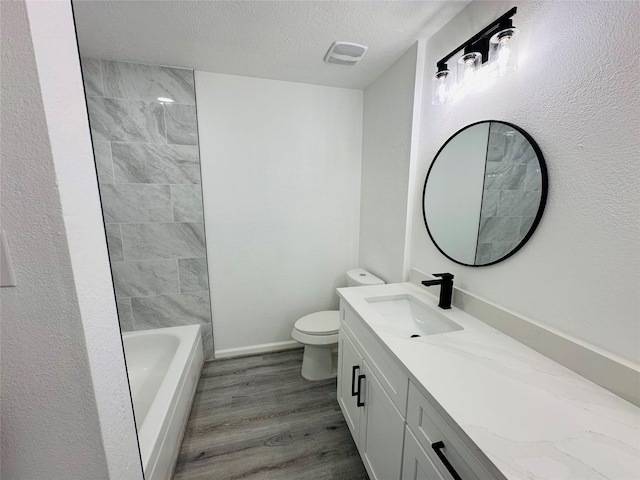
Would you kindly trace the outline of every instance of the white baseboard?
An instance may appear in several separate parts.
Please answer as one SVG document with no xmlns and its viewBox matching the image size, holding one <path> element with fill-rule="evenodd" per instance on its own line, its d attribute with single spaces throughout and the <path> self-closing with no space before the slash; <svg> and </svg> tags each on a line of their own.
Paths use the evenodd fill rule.
<svg viewBox="0 0 640 480">
<path fill-rule="evenodd" d="M 295 340 L 289 340 L 291 341 L 278 342 L 241 347 L 219 350 L 215 350 L 215 357 L 216 359 L 249 355 L 261 353 L 265 353 L 291 349 L 300 348 L 304 346 Z"/>
<path fill-rule="evenodd" d="M 640 405 L 640 367 L 628 361 L 541 323 L 524 317 L 474 295 L 469 292 L 454 286 L 454 291 L 452 304 L 456 307 L 573 371 L 639 407 Z M 435 278 L 412 267 L 410 282 L 418 284 L 423 280 Z"/>
</svg>

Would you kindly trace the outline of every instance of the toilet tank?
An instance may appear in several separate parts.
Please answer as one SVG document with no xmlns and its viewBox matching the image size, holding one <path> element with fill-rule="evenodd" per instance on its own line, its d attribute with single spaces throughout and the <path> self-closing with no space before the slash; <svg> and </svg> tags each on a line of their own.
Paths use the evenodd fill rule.
<svg viewBox="0 0 640 480">
<path fill-rule="evenodd" d="M 347 272 L 347 281 L 348 287 L 361 286 L 373 285 L 377 285 L 384 284 L 384 280 L 379 278 L 367 271 L 361 268 L 356 269 L 352 269 Z"/>
</svg>

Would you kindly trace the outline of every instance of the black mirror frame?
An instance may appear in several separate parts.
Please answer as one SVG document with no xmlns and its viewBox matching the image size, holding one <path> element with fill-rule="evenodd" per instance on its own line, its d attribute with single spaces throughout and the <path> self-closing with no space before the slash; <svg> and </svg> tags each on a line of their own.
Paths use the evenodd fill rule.
<svg viewBox="0 0 640 480">
<path fill-rule="evenodd" d="M 445 257 L 454 262 L 461 265 L 471 267 L 483 267 L 493 265 L 501 262 L 512 256 L 524 246 L 533 234 L 539 224 L 545 208 L 548 194 L 548 176 L 546 164 L 544 157 L 540 148 L 533 138 L 524 130 L 520 127 L 512 123 L 499 120 L 482 120 L 465 126 L 453 134 L 442 146 L 438 151 L 432 161 L 425 179 L 422 195 L 422 208 L 423 220 L 428 234 L 432 242 L 436 247 Z M 433 167 L 438 157 L 442 151 L 458 134 L 467 129 L 476 125 L 491 122 L 501 123 L 515 129 L 527 139 L 536 154 L 540 166 L 541 180 L 541 195 L 540 202 L 537 213 L 529 230 L 520 243 L 508 253 L 499 259 L 489 263 L 478 265 L 472 265 L 460 262 L 445 253 L 435 240 L 429 228 L 426 217 L 425 204 L 424 200 L 426 191 L 427 183 Z M 485 156 L 485 167 L 486 165 L 486 154 Z"/>
</svg>

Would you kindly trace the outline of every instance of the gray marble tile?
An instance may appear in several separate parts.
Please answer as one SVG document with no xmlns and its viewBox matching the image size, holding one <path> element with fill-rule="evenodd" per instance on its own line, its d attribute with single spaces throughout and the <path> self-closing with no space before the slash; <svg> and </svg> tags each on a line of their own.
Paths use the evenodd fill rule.
<svg viewBox="0 0 640 480">
<path fill-rule="evenodd" d="M 123 250 L 122 246 L 122 242 L 121 229 L 119 224 L 105 224 L 107 244 L 110 260 L 111 262 L 120 261 L 124 260 Z"/>
<path fill-rule="evenodd" d="M 535 152 L 527 139 L 517 130 L 509 126 L 500 123 L 492 122 L 490 128 L 489 141 L 487 149 L 487 161 L 492 162 L 506 162 L 524 164 L 532 163 L 537 158 Z"/>
<path fill-rule="evenodd" d="M 505 242 L 494 242 L 492 245 L 491 258 L 493 259 L 490 261 L 495 261 L 501 259 L 515 248 L 519 243 L 515 241 L 507 241 Z"/>
<path fill-rule="evenodd" d="M 540 192 L 520 191 L 501 191 L 497 211 L 497 216 L 535 216 L 539 206 L 540 196 Z"/>
<path fill-rule="evenodd" d="M 179 222 L 203 222 L 203 216 L 202 191 L 200 185 L 172 185 L 171 188 L 174 221 Z"/>
<path fill-rule="evenodd" d="M 538 162 L 535 162 L 528 165 L 526 175 L 525 190 L 530 191 L 540 191 L 542 184 L 542 176 L 540 166 Z"/>
<path fill-rule="evenodd" d="M 503 140 L 503 134 L 489 133 L 489 140 L 487 148 L 487 162 L 501 162 L 505 159 L 506 151 L 506 146 Z"/>
<path fill-rule="evenodd" d="M 168 144 L 194 145 L 198 145 L 196 113 L 196 107 L 191 105 L 165 104 L 166 134 Z"/>
<path fill-rule="evenodd" d="M 492 243 L 483 243 L 478 245 L 476 251 L 475 265 L 484 265 L 491 262 L 491 255 Z"/>
<path fill-rule="evenodd" d="M 124 298 L 120 299 L 117 299 L 116 303 L 120 327 L 121 332 L 128 332 L 134 330 L 132 317 L 131 306 L 130 298 Z"/>
<path fill-rule="evenodd" d="M 526 174 L 526 165 L 521 165 L 499 162 L 487 162 L 484 190 L 524 190 Z"/>
<path fill-rule="evenodd" d="M 164 295 L 145 297 L 135 297 L 131 299 L 134 327 L 138 330 L 197 324 L 210 324 L 211 320 L 210 304 L 208 292 L 198 292 L 200 293 Z"/>
<path fill-rule="evenodd" d="M 164 116 L 162 104 L 158 103 L 93 97 L 87 99 L 93 141 L 110 141 L 156 143 L 166 144 Z"/>
<path fill-rule="evenodd" d="M 512 163 L 525 164 L 537 163 L 537 156 L 533 148 L 526 138 L 524 137 L 518 132 L 515 136 L 512 142 L 511 142 L 507 151 L 507 161 Z"/>
<path fill-rule="evenodd" d="M 213 360 L 215 356 L 214 353 L 214 348 L 212 328 L 212 323 L 202 323 L 201 326 L 201 332 L 203 347 L 203 352 L 205 361 Z"/>
<path fill-rule="evenodd" d="M 85 92 L 86 96 L 92 96 L 101 97 L 104 95 L 103 78 L 100 60 L 91 58 L 81 58 L 81 66 L 83 77 Z"/>
<path fill-rule="evenodd" d="M 113 167 L 111 151 L 111 147 L 109 142 L 103 142 L 95 141 L 93 144 L 94 157 L 96 165 L 96 169 L 99 183 L 104 184 L 113 184 L 114 180 Z"/>
<path fill-rule="evenodd" d="M 180 291 L 183 292 L 208 291 L 209 286 L 208 282 L 207 263 L 206 258 L 193 258 L 191 259 L 179 259 L 178 261 L 180 284 Z"/>
<path fill-rule="evenodd" d="M 496 190 L 485 190 L 483 194 L 482 206 L 481 213 L 481 217 L 495 216 L 497 213 L 498 203 L 500 195 L 500 191 Z"/>
<path fill-rule="evenodd" d="M 113 163 L 116 183 L 153 183 L 176 184 L 200 184 L 200 172 L 198 152 L 198 146 L 137 144 L 123 143 L 112 143 Z"/>
<path fill-rule="evenodd" d="M 195 105 L 194 77 L 192 70 L 141 64 L 111 61 L 102 61 L 102 68 L 104 75 L 104 91 L 106 97 L 123 98 L 135 100 L 156 101 L 162 97 L 172 99 L 175 103 Z"/>
<path fill-rule="evenodd" d="M 113 278 L 116 294 L 121 297 L 130 297 L 145 296 L 172 293 L 179 293 L 178 269 L 176 260 L 172 259 L 168 260 L 154 260 L 130 262 L 112 262 L 112 269 Z"/>
<path fill-rule="evenodd" d="M 516 217 L 489 217 L 481 219 L 478 243 L 491 243 L 503 241 L 513 241 L 518 238 L 520 227 L 520 218 Z"/>
<path fill-rule="evenodd" d="M 519 232 L 519 239 L 522 240 L 527 234 L 531 228 L 535 219 L 535 217 L 531 216 L 533 217 L 522 217 L 521 220 L 521 224 Z"/>
<path fill-rule="evenodd" d="M 171 197 L 171 188 L 167 185 L 137 185 L 118 184 L 114 185 L 102 185 L 100 190 L 105 223 L 173 222 L 173 213 Z"/>
<path fill-rule="evenodd" d="M 123 248 L 125 257 L 128 261 L 170 258 L 200 258 L 205 257 L 204 228 L 202 223 L 150 223 L 148 224 L 122 224 L 122 231 Z"/>
</svg>

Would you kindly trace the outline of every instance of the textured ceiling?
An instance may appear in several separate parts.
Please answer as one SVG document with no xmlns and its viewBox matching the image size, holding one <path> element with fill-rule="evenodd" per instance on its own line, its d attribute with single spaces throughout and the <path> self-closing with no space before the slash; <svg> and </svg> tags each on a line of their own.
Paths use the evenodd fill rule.
<svg viewBox="0 0 640 480">
<path fill-rule="evenodd" d="M 470 1 L 277 1 L 273 0 L 251 1 L 179 1 L 73 0 L 81 55 L 90 57 L 192 68 L 204 71 L 359 89 L 367 87 L 420 37 L 432 33 L 458 13 Z M 365 44 L 370 48 L 361 61 L 352 67 L 323 63 L 323 56 L 335 40 Z"/>
</svg>

